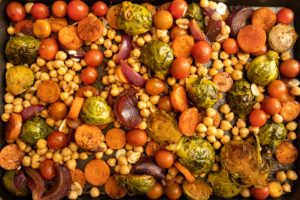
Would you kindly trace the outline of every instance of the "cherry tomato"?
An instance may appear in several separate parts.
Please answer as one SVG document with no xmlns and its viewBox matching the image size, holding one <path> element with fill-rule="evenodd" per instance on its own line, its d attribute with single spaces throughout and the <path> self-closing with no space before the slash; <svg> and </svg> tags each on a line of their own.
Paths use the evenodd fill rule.
<svg viewBox="0 0 300 200">
<path fill-rule="evenodd" d="M 168 96 L 164 96 L 162 97 L 161 97 L 158 104 L 158 108 L 161 110 L 163 110 L 167 112 L 170 112 L 172 109 L 171 100 L 170 102 L 170 97 Z"/>
<path fill-rule="evenodd" d="M 87 84 L 89 85 L 94 83 L 98 77 L 98 73 L 96 69 L 91 67 L 87 67 L 87 68 L 81 71 L 80 77 L 83 83 Z"/>
<path fill-rule="evenodd" d="M 294 14 L 293 10 L 292 10 L 288 8 L 282 8 L 278 11 L 277 16 L 277 23 L 281 23 L 284 24 L 289 25 L 293 22 L 294 18 Z"/>
<path fill-rule="evenodd" d="M 54 103 L 49 106 L 49 108 L 48 112 L 51 117 L 55 120 L 60 120 L 64 119 L 66 115 L 68 110 L 66 109 L 68 109 L 65 103 L 57 101 L 57 102 Z"/>
<path fill-rule="evenodd" d="M 187 2 L 183 0 L 175 0 L 170 4 L 169 9 L 169 10 L 173 16 L 173 18 L 177 19 L 180 18 L 184 16 L 187 10 L 188 6 Z"/>
<path fill-rule="evenodd" d="M 173 29 L 172 27 L 171 35 L 171 39 L 173 40 L 178 37 L 183 35 L 187 35 L 187 30 L 185 29 L 183 29 L 177 26 L 176 25 Z"/>
<path fill-rule="evenodd" d="M 195 44 L 192 50 L 192 54 L 196 62 L 204 64 L 209 62 L 211 58 L 212 53 L 212 49 L 210 45 L 206 42 L 205 41 L 201 41 L 196 43 Z"/>
<path fill-rule="evenodd" d="M 11 21 L 16 22 L 20 21 L 24 19 L 26 15 L 25 7 L 21 4 L 17 2 L 13 1 L 14 2 L 9 3 L 7 7 L 6 6 L 6 11 L 7 15 Z"/>
<path fill-rule="evenodd" d="M 155 184 L 146 194 L 149 199 L 159 199 L 163 194 L 163 189 L 161 185 L 162 184 L 156 183 Z"/>
<path fill-rule="evenodd" d="M 133 146 L 141 146 L 145 144 L 146 144 L 147 140 L 147 133 L 143 130 L 137 129 L 133 129 L 129 131 L 128 131 L 126 135 L 126 139 L 129 144 Z"/>
<path fill-rule="evenodd" d="M 271 97 L 266 97 L 268 98 L 264 98 L 264 101 L 263 99 L 261 106 L 262 104 L 262 109 L 267 113 L 271 115 L 273 115 L 280 112 L 281 108 L 281 104 L 279 100 L 277 98 Z"/>
<path fill-rule="evenodd" d="M 60 1 L 55 1 L 52 6 L 52 12 L 55 17 L 57 17 L 61 18 L 66 16 L 67 14 L 67 3 L 64 1 L 62 1 L 58 0 Z"/>
<path fill-rule="evenodd" d="M 170 71 L 173 77 L 177 79 L 183 79 L 187 77 L 190 73 L 190 71 L 191 67 L 189 62 L 187 58 L 183 57 L 179 57 L 175 59 L 175 60 L 172 64 Z"/>
<path fill-rule="evenodd" d="M 157 28 L 162 30 L 166 30 L 172 27 L 173 23 L 173 19 L 172 15 L 169 11 L 165 10 L 161 10 L 159 11 L 154 15 L 153 20 L 154 24 L 156 27 Z"/>
<path fill-rule="evenodd" d="M 41 3 L 36 3 L 32 6 L 31 11 L 31 15 L 32 15 L 34 19 L 45 19 L 49 17 L 49 9 L 45 4 Z"/>
<path fill-rule="evenodd" d="M 253 197 L 258 200 L 263 200 L 267 199 L 267 198 L 269 195 L 269 190 L 268 186 L 264 187 L 260 187 L 262 188 L 254 187 L 250 188 L 250 192 Z"/>
<path fill-rule="evenodd" d="M 54 178 L 56 174 L 55 165 L 54 161 L 49 159 L 41 161 L 39 168 L 40 173 L 43 178 L 47 180 L 50 180 Z"/>
<path fill-rule="evenodd" d="M 42 41 L 39 48 L 38 52 L 39 52 L 40 57 L 48 61 L 52 60 L 56 57 L 55 56 L 59 49 L 58 45 L 55 39 L 53 38 L 49 38 L 42 40 Z"/>
<path fill-rule="evenodd" d="M 267 116 L 265 112 L 266 111 L 260 110 L 255 110 L 251 111 L 251 112 L 249 116 L 249 120 L 252 126 L 260 127 L 264 125 L 265 124 L 267 120 Z"/>
<path fill-rule="evenodd" d="M 174 161 L 174 155 L 170 152 L 166 150 L 161 150 L 157 152 L 156 152 L 155 156 L 155 160 L 158 166 L 162 168 L 167 168 L 165 169 L 169 168 L 173 165 Z"/>
<path fill-rule="evenodd" d="M 28 35 L 33 36 L 33 22 L 29 20 L 25 20 L 27 19 L 19 21 L 15 25 L 15 34 L 17 34 L 21 33 L 25 35 Z"/>
<path fill-rule="evenodd" d="M 288 59 L 290 60 L 285 60 L 285 61 L 281 63 L 280 67 L 280 71 L 282 75 L 288 78 L 294 78 L 299 74 L 300 70 L 300 64 L 297 60 L 293 59 Z"/>
<path fill-rule="evenodd" d="M 108 10 L 107 4 L 102 1 L 97 1 L 99 2 L 95 2 L 92 7 L 93 13 L 97 16 L 101 17 L 105 16 Z"/>
<path fill-rule="evenodd" d="M 230 54 L 230 55 L 238 53 L 239 49 L 239 46 L 236 40 L 232 38 L 229 38 L 225 40 L 222 46 L 226 53 Z"/>
<path fill-rule="evenodd" d="M 67 7 L 67 11 L 69 18 L 75 21 L 79 21 L 87 16 L 89 11 L 89 7 L 82 1 L 78 0 L 74 0 L 69 3 Z"/>
<path fill-rule="evenodd" d="M 56 131 L 54 131 L 48 135 L 47 140 L 48 146 L 50 149 L 54 149 L 54 150 L 62 148 L 66 146 L 68 142 L 67 135 L 64 133 Z"/>
<path fill-rule="evenodd" d="M 180 185 L 178 183 L 174 182 L 174 183 L 167 184 L 167 185 L 164 191 L 166 196 L 167 196 L 168 199 L 179 199 L 182 195 L 182 189 Z"/>
<path fill-rule="evenodd" d="M 269 95 L 273 97 L 278 98 L 282 96 L 287 94 L 288 93 L 288 89 L 286 85 L 283 81 L 279 80 L 275 80 L 271 82 L 268 86 L 268 91 Z"/>
<path fill-rule="evenodd" d="M 90 67 L 96 67 L 102 63 L 104 57 L 103 56 L 102 52 L 100 50 L 92 49 L 88 51 L 87 52 L 85 55 L 85 60 L 86 64 Z"/>
<path fill-rule="evenodd" d="M 146 83 L 145 89 L 148 94 L 153 95 L 160 95 L 165 89 L 165 85 L 163 81 L 157 78 L 150 78 L 152 79 L 148 79 Z"/>
</svg>

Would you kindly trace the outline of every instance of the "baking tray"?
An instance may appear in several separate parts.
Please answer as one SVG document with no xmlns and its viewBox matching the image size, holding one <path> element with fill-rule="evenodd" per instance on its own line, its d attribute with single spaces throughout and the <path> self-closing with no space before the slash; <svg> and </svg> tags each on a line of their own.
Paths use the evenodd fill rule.
<svg viewBox="0 0 300 200">
<path fill-rule="evenodd" d="M 300 0 L 214 0 L 217 2 L 223 2 L 227 5 L 239 5 L 260 7 L 264 6 L 275 7 L 288 7 L 294 10 L 295 14 L 295 20 L 294 24 L 298 34 L 300 35 Z M 8 39 L 8 34 L 5 32 L 9 24 L 9 21 L 6 15 L 6 5 L 12 0 L 0 0 L 0 83 L 0 113 L 2 113 L 4 104 L 3 100 L 3 96 L 5 91 L 5 65 L 6 61 L 4 53 L 6 43 Z M 293 184 L 292 192 L 277 199 L 286 200 L 300 200 L 300 178 Z M 32 197 L 25 197 L 23 198 L 14 196 L 7 192 L 4 188 L 0 180 L 0 200 L 30 200 Z M 5 145 L 4 134 L 4 130 L 5 124 L 0 119 L 0 149 Z M 296 59 L 300 60 L 300 39 L 298 39 L 295 45 L 294 50 L 294 55 Z M 102 195 L 97 198 L 92 198 L 88 195 L 79 197 L 80 200 L 97 199 L 102 199 L 107 200 L 111 198 Z M 154 4 L 161 4 L 168 1 L 166 0 L 151 0 L 145 1 L 139 0 L 135 0 L 136 3 L 150 2 Z M 300 177 L 300 157 L 295 164 L 295 170 Z M 131 197 L 127 196 L 123 199 L 138 200 L 146 198 L 145 196 L 137 196 Z M 296 143 L 299 152 L 300 150 L 300 128 L 298 125 L 298 137 Z M 107 3 L 110 4 L 122 2 L 118 0 L 108 1 L 103 0 Z M 34 2 L 43 2 L 48 4 L 54 1 L 50 0 L 39 1 Z M 237 200 L 248 199 L 240 197 L 230 198 L 233 200 Z M 4 170 L 0 168 L 0 175 L 1 181 Z M 94 0 L 83 0 L 90 4 L 96 1 Z M 220 198 L 212 197 L 209 199 L 216 200 L 220 200 Z M 25 0 L 17 0 L 20 2 L 25 3 Z M 300 126 L 300 119 L 298 119 L 298 123 Z M 26 0 L 32 2 L 35 0 Z M 160 199 L 166 199 L 164 196 Z"/>
</svg>

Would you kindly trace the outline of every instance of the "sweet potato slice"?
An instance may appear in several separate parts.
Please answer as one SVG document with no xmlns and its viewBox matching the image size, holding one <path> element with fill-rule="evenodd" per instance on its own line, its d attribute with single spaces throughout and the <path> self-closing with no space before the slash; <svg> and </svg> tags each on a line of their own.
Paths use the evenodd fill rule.
<svg viewBox="0 0 300 200">
<path fill-rule="evenodd" d="M 9 144 L 2 149 L 0 153 L 0 166 L 6 170 L 12 170 L 16 169 L 21 166 L 21 163 L 24 156 L 24 153 L 20 150 L 16 144 Z"/>
<path fill-rule="evenodd" d="M 19 136 L 21 132 L 22 124 L 22 116 L 20 114 L 12 113 L 10 116 L 10 118 L 7 125 L 5 129 L 5 138 L 8 143 L 14 142 Z"/>
<path fill-rule="evenodd" d="M 101 21 L 95 16 L 94 15 L 90 15 L 85 18 L 79 21 L 77 31 L 80 38 L 85 41 L 90 42 L 94 42 L 96 41 L 102 36 L 103 32 L 103 25 Z"/>
<path fill-rule="evenodd" d="M 55 81 L 51 80 L 47 80 L 39 84 L 38 88 L 37 89 L 37 97 L 41 100 L 46 103 L 53 103 L 57 101 L 59 99 L 60 95 L 60 90 L 59 86 Z"/>
<path fill-rule="evenodd" d="M 62 46 L 70 50 L 76 50 L 80 49 L 80 48 L 83 44 L 83 40 L 78 36 L 77 32 L 76 27 L 72 26 L 66 26 L 61 29 L 60 30 L 58 34 L 58 39 Z"/>
<path fill-rule="evenodd" d="M 262 7 L 254 11 L 252 15 L 252 23 L 255 27 L 256 26 L 263 28 L 265 31 L 269 31 L 276 23 L 276 15 L 270 8 L 266 7 Z"/>
<path fill-rule="evenodd" d="M 252 25 L 248 25 L 240 30 L 237 37 L 237 40 L 240 47 L 245 53 L 253 53 L 257 52 L 263 48 L 266 42 L 266 33 L 263 29 L 263 28 Z"/>
</svg>

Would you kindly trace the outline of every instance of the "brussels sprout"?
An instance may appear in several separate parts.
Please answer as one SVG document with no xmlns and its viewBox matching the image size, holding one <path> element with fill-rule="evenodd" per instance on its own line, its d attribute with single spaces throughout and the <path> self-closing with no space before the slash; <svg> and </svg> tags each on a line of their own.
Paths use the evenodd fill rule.
<svg viewBox="0 0 300 200">
<path fill-rule="evenodd" d="M 177 146 L 176 153 L 178 157 L 179 162 L 192 172 L 199 173 L 206 173 L 210 171 L 212 167 L 215 160 L 215 153 L 214 149 L 210 143 L 205 140 L 204 140 L 197 136 L 188 137 L 184 136 L 185 137 L 182 137 Z"/>
<path fill-rule="evenodd" d="M 40 46 L 40 41 L 31 36 L 17 36 L 11 38 L 6 45 L 5 53 L 8 60 L 12 63 L 17 65 L 18 64 L 27 64 L 29 65 L 35 62 L 37 58 L 38 54 L 39 44 Z"/>
<path fill-rule="evenodd" d="M 244 184 L 247 184 L 259 186 L 265 185 L 268 174 L 262 170 L 262 166 L 260 152 L 256 147 L 245 141 L 230 141 L 223 146 L 221 150 L 220 156 L 220 160 L 223 168 L 233 175 L 239 177 Z"/>
<path fill-rule="evenodd" d="M 3 179 L 3 184 L 6 189 L 12 194 L 16 196 L 28 196 L 30 191 L 27 185 L 27 179 L 23 171 L 24 170 L 12 170 L 10 171 L 6 171 L 2 179 Z"/>
<path fill-rule="evenodd" d="M 177 128 L 177 124 L 175 119 L 170 115 L 164 111 L 162 111 L 158 110 L 150 115 L 148 118 L 147 125 L 147 132 L 150 138 L 151 138 L 157 142 L 160 143 L 168 142 L 169 143 L 177 143 L 180 139 L 182 135 Z"/>
<path fill-rule="evenodd" d="M 170 65 L 172 64 L 174 57 L 172 50 L 166 43 L 156 40 L 158 41 L 152 41 L 148 43 L 143 47 L 141 55 L 141 62 L 147 66 L 152 74 L 157 77 L 163 79 L 166 74 L 168 73 Z"/>
<path fill-rule="evenodd" d="M 272 81 L 277 79 L 279 75 L 278 65 L 278 61 L 279 57 L 277 52 L 272 51 L 268 51 L 267 55 L 263 55 L 256 58 L 250 62 L 249 67 L 247 72 L 247 76 L 250 81 L 257 84 L 257 85 L 264 86 L 268 85 Z"/>
<path fill-rule="evenodd" d="M 143 6 L 136 4 L 134 4 L 128 1 L 124 1 L 123 3 L 122 1 L 122 8 L 119 15 L 118 20 L 118 27 L 130 35 L 136 35 L 144 33 L 150 30 L 150 29 L 152 25 L 152 15 L 150 11 L 146 8 Z"/>
<path fill-rule="evenodd" d="M 147 175 L 135 175 L 131 174 L 129 175 L 117 175 L 116 178 L 117 181 L 120 186 L 125 188 L 128 194 L 131 195 L 135 195 L 144 194 L 148 192 L 154 185 L 155 184 L 155 180 L 153 176 Z"/>
<path fill-rule="evenodd" d="M 103 98 L 99 96 L 93 96 L 86 99 L 83 104 L 81 112 L 81 117 L 86 123 L 94 125 L 102 125 L 110 123 L 113 121 L 111 108 Z"/>
<path fill-rule="evenodd" d="M 197 78 L 188 78 L 186 82 L 187 92 L 188 90 L 188 96 L 192 103 L 193 102 L 197 107 L 198 108 L 206 108 L 213 107 L 216 103 L 218 99 L 218 91 L 217 87 L 215 83 L 209 80 Z"/>
<path fill-rule="evenodd" d="M 14 95 L 17 95 L 22 93 L 25 91 L 34 84 L 34 73 L 27 67 L 23 65 L 19 65 L 11 68 L 6 72 L 6 82 L 8 90 Z"/>
<path fill-rule="evenodd" d="M 46 138 L 52 131 L 52 130 L 47 124 L 44 119 L 38 116 L 26 120 L 22 127 L 21 135 L 21 139 L 25 142 L 31 145 L 35 145 L 38 140 L 41 139 Z"/>
<path fill-rule="evenodd" d="M 191 200 L 208 200 L 213 191 L 213 190 L 210 185 L 209 186 L 206 182 L 199 180 L 197 180 L 193 182 L 192 183 L 185 181 L 182 186 L 183 187 L 183 191 L 186 197 Z"/>
<path fill-rule="evenodd" d="M 207 181 L 212 185 L 214 194 L 215 195 L 219 197 L 226 198 L 231 198 L 238 195 L 240 192 L 240 186 L 234 178 L 230 176 L 230 175 L 226 170 L 222 169 L 219 171 L 214 173 L 210 173 L 208 177 Z"/>
<path fill-rule="evenodd" d="M 238 116 L 242 119 L 243 119 L 249 114 L 252 109 L 252 108 L 255 103 L 255 98 L 251 90 L 250 85 L 247 81 L 243 80 L 239 80 L 241 81 L 236 81 L 230 91 L 227 93 L 226 98 L 227 101 L 230 106 L 230 107 L 234 113 L 239 115 Z"/>
<path fill-rule="evenodd" d="M 185 17 L 189 19 L 195 19 L 198 23 L 200 27 L 200 28 L 204 28 L 204 21 L 203 12 L 198 3 L 193 2 L 188 5 L 187 13 L 186 11 Z"/>
<path fill-rule="evenodd" d="M 275 147 L 279 145 L 286 137 L 287 135 L 287 131 L 284 125 L 285 124 L 279 123 L 269 122 L 264 125 L 264 126 L 260 128 L 258 135 L 259 140 L 261 145 L 266 145 L 271 147 Z"/>
</svg>

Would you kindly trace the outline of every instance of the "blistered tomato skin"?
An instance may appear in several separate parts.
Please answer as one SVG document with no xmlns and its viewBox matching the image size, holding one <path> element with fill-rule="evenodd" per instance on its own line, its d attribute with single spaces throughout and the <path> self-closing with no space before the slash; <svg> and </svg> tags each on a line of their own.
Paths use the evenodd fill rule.
<svg viewBox="0 0 300 200">
<path fill-rule="evenodd" d="M 87 16 L 89 11 L 89 8 L 83 1 L 77 0 L 70 2 L 67 7 L 67 13 L 69 18 L 75 21 L 79 21 Z"/>
<path fill-rule="evenodd" d="M 277 16 L 277 23 L 281 23 L 286 25 L 290 25 L 294 20 L 294 14 L 293 10 L 292 10 L 288 8 L 282 8 L 278 11 Z"/>
<path fill-rule="evenodd" d="M 88 85 L 93 84 L 96 80 L 98 77 L 98 73 L 96 69 L 91 67 L 89 67 L 81 71 L 80 77 L 83 83 L 87 84 Z"/>
<path fill-rule="evenodd" d="M 184 16 L 187 10 L 188 6 L 186 1 L 182 0 L 174 0 L 169 7 L 169 11 L 170 11 L 174 18 L 174 19 L 178 19 Z"/>
<path fill-rule="evenodd" d="M 212 53 L 212 49 L 210 45 L 206 42 L 205 41 L 201 41 L 196 43 L 195 44 L 192 50 L 192 54 L 194 59 L 198 62 L 202 64 L 208 63 L 210 61 Z"/>
<path fill-rule="evenodd" d="M 93 13 L 97 16 L 101 17 L 105 16 L 108 10 L 108 8 L 106 4 L 107 3 L 101 2 L 103 1 L 99 1 L 95 3 L 94 3 L 92 7 Z"/>
<path fill-rule="evenodd" d="M 33 18 L 37 20 L 38 19 L 45 19 L 49 17 L 49 9 L 45 4 L 41 3 L 36 3 L 32 6 L 31 10 L 31 14 L 33 17 Z"/>
<path fill-rule="evenodd" d="M 58 45 L 55 39 L 53 38 L 48 38 L 44 40 L 43 40 L 40 45 L 38 52 L 39 52 L 40 57 L 48 61 L 52 60 L 54 59 L 57 52 L 59 48 L 58 49 Z"/>
<path fill-rule="evenodd" d="M 11 21 L 16 22 L 20 21 L 24 19 L 26 15 L 26 13 L 25 9 L 23 5 L 19 3 L 14 1 L 14 2 L 9 3 L 6 9 L 7 16 L 8 16 Z"/>
</svg>

